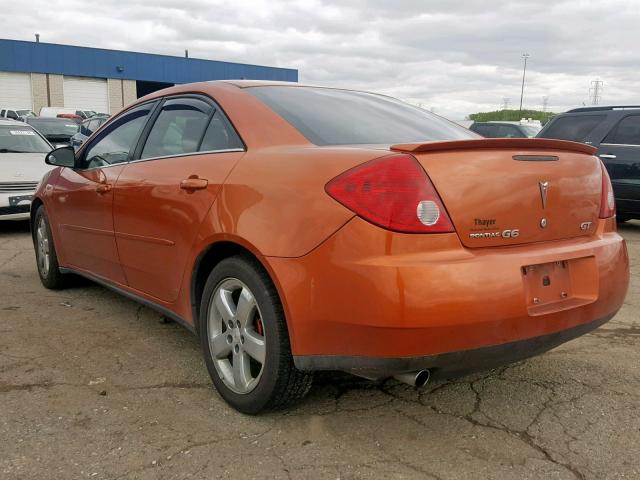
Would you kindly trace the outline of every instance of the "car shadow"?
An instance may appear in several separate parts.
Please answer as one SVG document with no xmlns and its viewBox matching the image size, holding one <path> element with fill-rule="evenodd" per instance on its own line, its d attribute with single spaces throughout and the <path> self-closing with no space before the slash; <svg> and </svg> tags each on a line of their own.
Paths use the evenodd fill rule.
<svg viewBox="0 0 640 480">
<path fill-rule="evenodd" d="M 30 224 L 28 220 L 18 220 L 20 221 L 12 220 L 7 220 L 3 221 L 0 221 L 0 234 L 28 233 L 30 230 Z"/>
<path fill-rule="evenodd" d="M 640 220 L 629 220 L 629 221 L 622 223 L 618 223 L 617 227 L 620 232 L 626 232 L 624 231 L 632 232 L 636 232 L 640 231 Z"/>
</svg>

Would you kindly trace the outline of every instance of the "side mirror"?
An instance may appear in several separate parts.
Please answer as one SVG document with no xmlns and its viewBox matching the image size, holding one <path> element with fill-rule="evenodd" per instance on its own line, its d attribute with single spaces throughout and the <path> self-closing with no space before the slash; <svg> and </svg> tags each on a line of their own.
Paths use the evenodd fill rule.
<svg viewBox="0 0 640 480">
<path fill-rule="evenodd" d="M 51 165 L 55 166 L 68 167 L 73 168 L 75 165 L 75 153 L 73 147 L 67 146 L 57 148 L 48 153 L 45 159 L 45 163 Z"/>
</svg>

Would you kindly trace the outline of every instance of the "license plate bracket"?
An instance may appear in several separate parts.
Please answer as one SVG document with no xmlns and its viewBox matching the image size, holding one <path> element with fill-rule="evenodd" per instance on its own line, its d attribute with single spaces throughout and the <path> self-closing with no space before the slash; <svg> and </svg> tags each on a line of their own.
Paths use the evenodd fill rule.
<svg viewBox="0 0 640 480">
<path fill-rule="evenodd" d="M 598 289 L 598 272 L 594 256 L 581 258 L 561 260 L 546 263 L 522 266 L 522 274 L 527 308 L 530 315 L 539 315 L 572 308 L 596 301 Z"/>
</svg>

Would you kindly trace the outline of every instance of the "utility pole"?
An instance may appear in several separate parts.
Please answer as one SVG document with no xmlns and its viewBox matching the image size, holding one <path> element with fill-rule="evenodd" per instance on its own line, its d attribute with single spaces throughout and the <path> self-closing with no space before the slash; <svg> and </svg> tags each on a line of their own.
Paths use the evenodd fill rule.
<svg viewBox="0 0 640 480">
<path fill-rule="evenodd" d="M 547 111 L 549 98 L 547 95 L 543 95 L 545 96 L 542 96 L 542 108 L 543 112 L 545 112 Z"/>
<path fill-rule="evenodd" d="M 531 55 L 527 53 L 522 53 L 522 57 L 524 60 L 524 64 L 522 82 L 521 92 L 520 105 L 520 112 L 522 111 L 523 99 L 524 87 L 525 83 L 526 71 L 527 61 L 530 56 Z"/>
<path fill-rule="evenodd" d="M 601 93 L 603 88 L 603 81 L 599 80 L 591 81 L 591 86 L 589 90 L 589 94 L 591 99 L 591 105 L 598 105 L 601 97 Z"/>
</svg>

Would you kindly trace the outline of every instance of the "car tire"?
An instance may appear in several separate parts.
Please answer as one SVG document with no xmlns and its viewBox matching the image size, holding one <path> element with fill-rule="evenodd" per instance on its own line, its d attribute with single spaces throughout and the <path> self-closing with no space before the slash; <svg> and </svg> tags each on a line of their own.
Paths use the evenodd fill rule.
<svg viewBox="0 0 640 480">
<path fill-rule="evenodd" d="M 206 365 L 215 387 L 226 402 L 241 412 L 251 414 L 282 408 L 304 397 L 312 385 L 312 373 L 297 370 L 294 365 L 283 307 L 275 287 L 262 265 L 249 255 L 238 255 L 223 260 L 212 270 L 204 287 L 199 316 L 199 332 Z"/>
<path fill-rule="evenodd" d="M 32 233 L 33 237 L 38 273 L 42 284 L 49 289 L 62 289 L 69 285 L 69 276 L 61 273 L 59 269 L 58 261 L 50 225 L 44 205 L 40 205 L 35 214 Z"/>
</svg>

